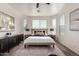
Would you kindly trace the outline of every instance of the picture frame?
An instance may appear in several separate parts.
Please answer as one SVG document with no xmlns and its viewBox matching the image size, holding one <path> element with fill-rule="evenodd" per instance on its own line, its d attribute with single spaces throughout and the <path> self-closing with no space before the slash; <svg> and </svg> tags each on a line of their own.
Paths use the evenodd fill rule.
<svg viewBox="0 0 79 59">
<path fill-rule="evenodd" d="M 69 17 L 70 15 L 70 20 L 69 23 L 70 21 L 69 27 L 71 31 L 79 31 L 79 8 L 76 9 L 71 12 L 70 11 Z"/>
<path fill-rule="evenodd" d="M 15 18 L 14 17 L 7 14 L 1 11 L 0 12 L 0 32 L 6 32 L 11 31 L 15 31 Z"/>
</svg>

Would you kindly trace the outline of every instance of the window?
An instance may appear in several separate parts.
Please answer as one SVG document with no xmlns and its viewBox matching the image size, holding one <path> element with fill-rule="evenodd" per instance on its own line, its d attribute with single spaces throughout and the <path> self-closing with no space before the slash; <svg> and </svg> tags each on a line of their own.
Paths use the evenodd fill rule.
<svg viewBox="0 0 79 59">
<path fill-rule="evenodd" d="M 24 28 L 28 27 L 27 26 L 27 21 L 28 20 L 24 19 Z"/>
<path fill-rule="evenodd" d="M 62 27 L 65 23 L 64 16 L 63 14 L 60 18 L 60 24 Z"/>
<path fill-rule="evenodd" d="M 60 18 L 60 35 L 64 35 L 65 27 L 65 18 L 63 14 Z"/>
<path fill-rule="evenodd" d="M 47 26 L 47 20 L 40 20 L 40 28 L 46 28 Z"/>
<path fill-rule="evenodd" d="M 54 29 L 53 34 L 56 34 L 56 19 L 52 19 L 52 28 Z"/>
<path fill-rule="evenodd" d="M 39 20 L 33 20 L 32 23 L 32 27 L 35 28 L 39 28 Z"/>
<path fill-rule="evenodd" d="M 32 20 L 32 28 L 37 29 L 43 28 L 47 28 L 47 20 Z"/>
</svg>

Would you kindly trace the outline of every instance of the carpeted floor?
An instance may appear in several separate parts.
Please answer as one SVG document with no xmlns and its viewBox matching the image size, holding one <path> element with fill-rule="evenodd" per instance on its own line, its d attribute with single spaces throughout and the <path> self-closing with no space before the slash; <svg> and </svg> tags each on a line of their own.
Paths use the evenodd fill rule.
<svg viewBox="0 0 79 59">
<path fill-rule="evenodd" d="M 54 49 L 52 47 L 48 46 L 29 46 L 26 48 L 25 49 L 22 43 L 20 45 L 15 47 L 16 48 L 11 49 L 10 53 L 9 54 L 9 55 L 14 56 L 48 56 L 50 54 L 55 54 L 59 56 L 64 56 L 65 55 L 56 45 Z"/>
</svg>

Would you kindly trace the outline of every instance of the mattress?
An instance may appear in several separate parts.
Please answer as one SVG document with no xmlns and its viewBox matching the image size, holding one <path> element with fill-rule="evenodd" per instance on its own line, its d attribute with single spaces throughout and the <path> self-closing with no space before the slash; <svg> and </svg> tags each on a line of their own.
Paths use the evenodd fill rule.
<svg viewBox="0 0 79 59">
<path fill-rule="evenodd" d="M 24 40 L 24 44 L 29 45 L 48 45 L 55 44 L 55 42 L 51 37 L 47 36 L 31 36 L 29 37 Z"/>
</svg>

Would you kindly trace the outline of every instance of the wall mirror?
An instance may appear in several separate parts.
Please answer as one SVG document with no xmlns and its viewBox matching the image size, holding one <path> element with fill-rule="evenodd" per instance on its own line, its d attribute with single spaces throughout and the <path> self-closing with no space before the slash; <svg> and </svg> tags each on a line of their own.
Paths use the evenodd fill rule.
<svg viewBox="0 0 79 59">
<path fill-rule="evenodd" d="M 15 21 L 14 17 L 11 16 L 5 13 L 0 11 L 0 31 L 14 31 L 15 29 Z"/>
</svg>

